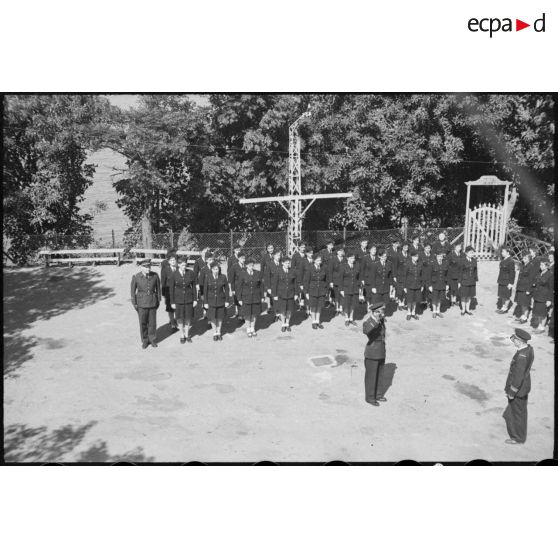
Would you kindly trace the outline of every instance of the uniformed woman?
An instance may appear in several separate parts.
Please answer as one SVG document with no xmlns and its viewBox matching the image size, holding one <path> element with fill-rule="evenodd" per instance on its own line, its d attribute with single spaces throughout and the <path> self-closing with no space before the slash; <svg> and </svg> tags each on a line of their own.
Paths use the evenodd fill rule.
<svg viewBox="0 0 558 558">
<path fill-rule="evenodd" d="M 358 302 L 360 293 L 360 285 L 359 266 L 356 261 L 356 254 L 352 253 L 347 256 L 347 261 L 342 268 L 339 289 L 343 302 L 343 309 L 345 316 L 345 327 L 351 324 L 356 325 L 354 318 L 354 310 Z"/>
<path fill-rule="evenodd" d="M 291 317 L 294 311 L 295 303 L 299 297 L 299 290 L 297 273 L 291 269 L 291 260 L 287 257 L 281 258 L 281 268 L 273 275 L 272 280 L 271 293 L 275 303 L 276 311 L 282 322 L 281 332 L 291 331 L 290 322 Z"/>
<path fill-rule="evenodd" d="M 552 304 L 552 296 L 553 286 L 551 283 L 552 275 L 549 271 L 549 261 L 546 259 L 540 259 L 539 263 L 540 271 L 535 278 L 533 286 L 533 301 L 532 322 L 533 332 L 537 334 L 543 333 L 545 329 L 545 324 L 547 317 L 547 313 Z"/>
<path fill-rule="evenodd" d="M 327 294 L 328 288 L 328 274 L 326 268 L 322 264 L 322 256 L 319 252 L 314 259 L 312 267 L 307 270 L 304 279 L 305 283 L 304 290 L 311 316 L 313 329 L 324 329 L 321 320 L 321 312 L 323 308 Z"/>
<path fill-rule="evenodd" d="M 369 254 L 362 260 L 360 270 L 361 285 L 363 289 L 363 293 L 368 303 L 371 303 L 371 286 L 374 274 L 374 266 L 378 263 L 377 250 L 377 245 L 371 245 L 369 249 Z"/>
<path fill-rule="evenodd" d="M 193 272 L 187 268 L 187 257 L 181 257 L 178 261 L 178 268 L 170 277 L 169 282 L 171 307 L 175 310 L 176 319 L 181 331 L 180 343 L 184 344 L 186 342 L 191 343 L 190 329 L 193 318 L 194 307 L 197 305 L 196 296 L 196 292 Z"/>
<path fill-rule="evenodd" d="M 213 340 L 222 342 L 221 327 L 225 317 L 225 310 L 229 305 L 229 291 L 226 276 L 220 272 L 220 267 L 218 262 L 215 260 L 210 263 L 210 273 L 205 275 L 203 288 L 204 296 L 204 306 L 207 312 L 208 319 L 214 331 Z"/>
<path fill-rule="evenodd" d="M 254 337 L 257 335 L 255 330 L 256 318 L 261 312 L 261 304 L 265 302 L 264 293 L 264 283 L 260 271 L 254 269 L 255 260 L 249 257 L 246 261 L 246 269 L 240 275 L 238 282 L 239 301 L 242 307 L 244 318 L 246 321 L 246 330 L 248 337 Z"/>
<path fill-rule="evenodd" d="M 405 242 L 401 246 L 401 251 L 398 258 L 397 267 L 394 271 L 394 280 L 396 287 L 396 296 L 399 310 L 406 309 L 406 300 L 404 288 L 406 269 L 411 260 L 409 252 L 409 244 Z"/>
<path fill-rule="evenodd" d="M 499 272 L 497 280 L 498 290 L 497 308 L 496 312 L 502 314 L 507 313 L 510 309 L 512 305 L 511 299 L 513 284 L 515 283 L 516 275 L 515 263 L 510 255 L 509 249 L 504 245 L 501 249 L 501 254 L 502 258 L 499 265 Z"/>
<path fill-rule="evenodd" d="M 419 318 L 416 314 L 416 305 L 422 301 L 423 275 L 423 267 L 422 262 L 419 261 L 419 254 L 416 250 L 411 253 L 411 261 L 405 268 L 404 280 L 403 281 L 404 292 L 406 296 L 408 311 L 406 318 L 407 322 L 413 319 L 418 320 Z"/>
<path fill-rule="evenodd" d="M 169 324 L 174 331 L 178 330 L 177 321 L 174 311 L 171 305 L 170 294 L 170 278 L 177 269 L 177 260 L 176 251 L 172 250 L 168 250 L 166 255 L 166 259 L 161 262 L 161 286 L 162 294 L 165 300 L 165 309 L 169 317 Z"/>
<path fill-rule="evenodd" d="M 298 273 L 298 281 L 300 292 L 301 302 L 301 306 L 304 305 L 306 306 L 306 315 L 310 316 L 311 312 L 308 306 L 304 291 L 304 287 L 305 283 L 304 279 L 305 275 L 309 272 L 313 265 L 314 257 L 314 249 L 310 246 L 306 247 L 305 257 L 300 263 Z"/>
<path fill-rule="evenodd" d="M 530 264 L 530 257 L 528 252 L 524 252 L 521 257 L 521 262 L 519 265 L 519 270 L 514 301 L 516 304 L 515 315 L 519 314 L 515 321 L 522 323 L 527 323 L 532 299 L 532 290 L 535 277 L 534 269 Z"/>
<path fill-rule="evenodd" d="M 431 267 L 426 279 L 426 283 L 431 296 L 432 306 L 432 318 L 442 318 L 444 317 L 441 311 L 441 304 L 449 287 L 447 281 L 448 266 L 446 261 L 444 259 L 444 252 L 440 252 L 436 254 L 436 260 Z"/>
<path fill-rule="evenodd" d="M 230 294 L 235 306 L 235 313 L 233 317 L 238 319 L 240 321 L 244 321 L 240 314 L 239 290 L 238 289 L 240 276 L 245 270 L 245 265 L 246 255 L 242 252 L 238 252 L 238 263 L 234 263 L 230 268 L 227 268 L 227 275 L 228 277 Z"/>
<path fill-rule="evenodd" d="M 466 257 L 463 259 L 460 271 L 460 275 L 458 280 L 458 284 L 462 305 L 461 315 L 473 315 L 470 309 L 470 305 L 472 298 L 476 297 L 476 284 L 478 281 L 478 277 L 477 262 L 474 256 L 475 252 L 473 246 L 467 246 L 465 253 Z"/>
<path fill-rule="evenodd" d="M 449 291 L 451 299 L 451 305 L 458 305 L 459 291 L 458 286 L 461 267 L 463 263 L 464 255 L 462 252 L 462 245 L 458 242 L 448 257 L 448 277 Z"/>
<path fill-rule="evenodd" d="M 390 300 L 390 289 L 392 285 L 392 265 L 387 258 L 387 252 L 381 250 L 379 253 L 379 262 L 374 267 L 374 276 L 372 284 L 372 294 L 371 301 L 372 303 L 383 302 L 387 304 Z"/>
<path fill-rule="evenodd" d="M 342 312 L 342 302 L 340 292 L 340 286 L 342 279 L 345 252 L 343 247 L 339 246 L 336 251 L 336 256 L 332 258 L 329 263 L 328 275 L 329 285 L 332 290 L 336 308 L 336 315 L 340 315 Z"/>
<path fill-rule="evenodd" d="M 281 270 L 281 256 L 282 254 L 280 250 L 276 250 L 271 261 L 266 263 L 265 268 L 263 272 L 264 286 L 269 303 L 267 313 L 269 314 L 273 311 L 274 299 L 272 292 L 275 275 Z"/>
</svg>

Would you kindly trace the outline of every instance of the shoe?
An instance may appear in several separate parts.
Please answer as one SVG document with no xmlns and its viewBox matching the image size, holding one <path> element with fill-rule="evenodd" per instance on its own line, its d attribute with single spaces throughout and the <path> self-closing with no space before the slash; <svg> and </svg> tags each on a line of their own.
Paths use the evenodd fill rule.
<svg viewBox="0 0 558 558">
<path fill-rule="evenodd" d="M 464 316 L 466 313 L 467 312 L 461 311 L 461 316 Z"/>
<path fill-rule="evenodd" d="M 281 327 L 281 332 L 283 333 L 287 330 L 286 326 L 282 326 L 284 327 Z"/>
<path fill-rule="evenodd" d="M 350 324 L 350 321 L 349 320 L 345 320 L 345 325 L 347 328 Z"/>
<path fill-rule="evenodd" d="M 180 342 L 181 344 L 185 344 L 186 342 L 186 338 L 182 337 L 181 339 L 180 337 Z"/>
<path fill-rule="evenodd" d="M 257 335 L 258 334 L 254 331 L 253 333 L 252 331 L 252 337 L 256 337 Z"/>
<path fill-rule="evenodd" d="M 150 342 L 145 342 L 145 340 L 142 344 L 142 349 L 146 349 L 148 347 L 149 343 Z"/>
<path fill-rule="evenodd" d="M 218 336 L 217 335 L 213 335 L 213 341 L 217 341 L 218 340 Z"/>
<path fill-rule="evenodd" d="M 440 318 L 444 318 L 444 317 L 441 313 L 437 313 L 437 316 Z"/>
<path fill-rule="evenodd" d="M 189 335 L 186 339 L 186 340 L 188 343 L 192 343 L 192 339 Z"/>
<path fill-rule="evenodd" d="M 519 321 L 519 323 L 524 324 L 528 322 L 528 318 L 521 318 L 517 321 Z"/>
<path fill-rule="evenodd" d="M 289 326 L 286 327 L 287 332 L 291 332 L 291 327 Z"/>
<path fill-rule="evenodd" d="M 210 330 L 212 329 L 212 327 L 210 323 L 207 324 L 207 329 Z"/>
<path fill-rule="evenodd" d="M 356 321 L 352 320 L 351 319 L 350 324 L 355 326 L 357 325 Z"/>
<path fill-rule="evenodd" d="M 247 332 L 247 336 L 250 337 L 252 337 L 252 332 Z"/>
<path fill-rule="evenodd" d="M 472 316 L 474 314 L 472 312 L 468 311 L 465 312 L 465 313 Z"/>
<path fill-rule="evenodd" d="M 366 402 L 374 406 L 380 406 L 379 402 L 377 400 L 373 399 L 366 399 Z"/>
<path fill-rule="evenodd" d="M 387 400 L 386 398 L 382 396 L 383 397 L 378 397 L 375 399 L 379 402 L 386 402 Z"/>
<path fill-rule="evenodd" d="M 519 441 L 512 438 L 504 440 L 506 441 L 504 442 L 511 445 L 523 444 L 521 443 L 523 442 L 519 442 Z"/>
<path fill-rule="evenodd" d="M 323 324 L 319 323 L 317 325 L 319 329 L 324 329 L 324 328 Z"/>
<path fill-rule="evenodd" d="M 218 339 L 219 341 L 223 341 L 223 338 L 221 334 L 219 336 L 218 334 Z"/>
<path fill-rule="evenodd" d="M 312 329 L 316 330 L 317 328 L 318 330 L 317 324 L 315 323 L 312 324 Z M 346 324 L 347 326 L 347 321 Z"/>
<path fill-rule="evenodd" d="M 406 318 L 407 321 L 410 321 L 411 319 L 411 315 L 407 315 Z"/>
<path fill-rule="evenodd" d="M 419 320 L 419 317 L 416 315 L 412 315 L 412 318 L 416 320 Z"/>
<path fill-rule="evenodd" d="M 155 342 L 152 342 L 151 345 L 153 348 L 157 348 L 158 346 L 159 345 Z"/>
<path fill-rule="evenodd" d="M 540 330 L 537 328 L 533 328 L 533 329 L 532 333 L 538 335 L 544 333 L 544 330 Z"/>
<path fill-rule="evenodd" d="M 432 318 L 436 318 L 437 316 L 437 314 L 436 313 L 432 313 Z"/>
<path fill-rule="evenodd" d="M 273 311 L 270 309 L 268 309 L 267 312 L 267 314 L 272 314 Z"/>
</svg>

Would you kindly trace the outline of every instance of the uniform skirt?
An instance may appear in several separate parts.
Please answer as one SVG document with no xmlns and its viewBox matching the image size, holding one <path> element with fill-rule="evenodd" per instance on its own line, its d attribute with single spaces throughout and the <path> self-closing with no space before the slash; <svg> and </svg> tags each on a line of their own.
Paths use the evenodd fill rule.
<svg viewBox="0 0 558 558">
<path fill-rule="evenodd" d="M 345 294 L 342 301 L 344 313 L 348 314 L 353 311 L 356 307 L 358 302 L 359 296 L 358 294 Z"/>
<path fill-rule="evenodd" d="M 174 310 L 171 306 L 170 297 L 170 291 L 169 287 L 163 287 L 162 290 L 162 294 L 165 300 L 165 311 L 168 312 L 174 312 Z"/>
<path fill-rule="evenodd" d="M 433 303 L 437 305 L 438 304 L 443 300 L 445 299 L 445 289 L 433 289 L 431 295 L 431 299 Z"/>
<path fill-rule="evenodd" d="M 309 295 L 309 301 L 308 299 L 310 311 L 316 313 L 321 311 L 324 305 L 325 296 L 317 296 Z"/>
<path fill-rule="evenodd" d="M 532 298 L 532 295 L 528 295 L 527 296 L 526 291 L 516 291 L 514 302 L 515 302 L 520 306 L 524 308 L 526 308 L 530 307 L 531 302 Z"/>
<path fill-rule="evenodd" d="M 387 293 L 372 293 L 371 296 L 371 302 L 373 303 L 382 302 L 386 303 L 390 302 L 389 292 Z"/>
<path fill-rule="evenodd" d="M 498 298 L 500 298 L 506 300 L 511 298 L 512 290 L 507 288 L 507 285 L 498 285 Z"/>
<path fill-rule="evenodd" d="M 243 303 L 242 308 L 243 317 L 247 320 L 251 320 L 256 318 L 261 312 L 261 303 Z"/>
<path fill-rule="evenodd" d="M 402 299 L 403 299 L 405 295 L 404 291 L 404 287 L 402 283 L 397 283 L 396 286 L 396 294 L 397 298 Z"/>
<path fill-rule="evenodd" d="M 459 280 L 450 278 L 448 281 L 449 286 L 451 294 L 457 295 L 458 293 L 458 281 Z"/>
<path fill-rule="evenodd" d="M 460 290 L 460 294 L 461 298 L 472 298 L 476 296 L 476 286 L 474 285 L 468 286 L 462 285 Z"/>
<path fill-rule="evenodd" d="M 422 298 L 421 291 L 421 289 L 417 289 L 407 288 L 407 303 L 410 304 L 421 302 Z"/>
<path fill-rule="evenodd" d="M 176 320 L 183 323 L 191 323 L 193 319 L 193 314 L 194 310 L 193 307 L 193 303 L 181 304 L 177 303 L 176 305 L 175 316 Z"/>
<path fill-rule="evenodd" d="M 223 321 L 225 316 L 225 307 L 223 306 L 215 307 L 210 305 L 208 309 L 207 310 L 207 316 L 209 321 Z"/>
<path fill-rule="evenodd" d="M 276 312 L 282 315 L 292 314 L 294 311 L 294 298 L 286 299 L 280 297 L 275 301 L 275 308 Z"/>
<path fill-rule="evenodd" d="M 547 309 L 546 304 L 547 303 L 543 302 L 534 301 L 532 313 L 533 316 L 539 318 L 546 318 L 547 314 Z"/>
</svg>

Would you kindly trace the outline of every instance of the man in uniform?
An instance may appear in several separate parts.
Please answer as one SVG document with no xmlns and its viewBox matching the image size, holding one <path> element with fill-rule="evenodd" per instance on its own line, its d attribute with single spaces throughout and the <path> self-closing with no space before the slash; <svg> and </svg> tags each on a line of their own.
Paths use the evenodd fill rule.
<svg viewBox="0 0 558 558">
<path fill-rule="evenodd" d="M 512 288 L 515 281 L 516 272 L 515 268 L 515 264 L 513 260 L 510 256 L 508 248 L 504 246 L 501 250 L 501 254 L 502 258 L 499 265 L 499 274 L 497 280 L 498 288 L 497 313 L 504 314 L 508 312 L 512 305 L 511 297 L 512 293 Z"/>
<path fill-rule="evenodd" d="M 142 348 L 146 349 L 150 342 L 155 349 L 158 346 L 156 342 L 156 312 L 160 304 L 161 294 L 160 280 L 158 275 L 150 270 L 151 266 L 151 259 L 145 259 L 140 262 L 140 272 L 133 276 L 131 282 L 131 301 L 138 314 L 142 344 Z"/>
<path fill-rule="evenodd" d="M 385 306 L 383 302 L 378 302 L 369 307 L 370 312 L 365 317 L 363 321 L 363 332 L 368 338 L 364 353 L 365 359 L 365 398 L 366 402 L 374 406 L 379 406 L 379 402 L 384 402 L 388 400 L 382 394 L 378 393 L 378 383 L 384 369 L 386 352 L 385 341 L 385 331 L 384 312 Z"/>
<path fill-rule="evenodd" d="M 531 337 L 529 333 L 521 329 L 515 329 L 515 333 L 511 337 L 512 342 L 518 350 L 513 357 L 504 389 L 508 399 L 508 404 L 503 415 L 510 438 L 505 441 L 509 444 L 524 444 L 527 436 L 527 412 L 528 396 L 531 386 L 530 371 L 534 358 L 533 348 L 527 343 Z"/>
</svg>

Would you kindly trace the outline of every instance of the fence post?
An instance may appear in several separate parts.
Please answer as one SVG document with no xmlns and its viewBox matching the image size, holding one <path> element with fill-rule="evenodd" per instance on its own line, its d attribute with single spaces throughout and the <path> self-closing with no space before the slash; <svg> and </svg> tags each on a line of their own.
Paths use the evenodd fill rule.
<svg viewBox="0 0 558 558">
<path fill-rule="evenodd" d="M 115 246 L 115 238 L 114 229 L 112 229 L 112 247 L 114 250 Z"/>
<path fill-rule="evenodd" d="M 230 234 L 230 256 L 232 259 L 234 247 L 233 244 L 233 232 L 231 229 Z"/>
<path fill-rule="evenodd" d="M 346 241 L 346 226 L 344 226 L 343 229 L 343 242 L 345 245 Z"/>
</svg>

